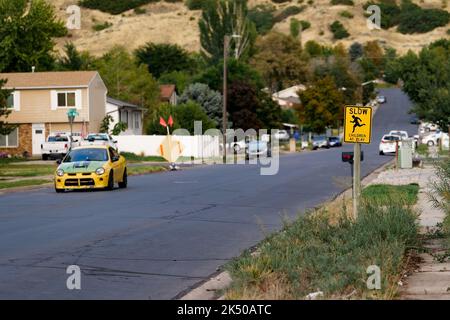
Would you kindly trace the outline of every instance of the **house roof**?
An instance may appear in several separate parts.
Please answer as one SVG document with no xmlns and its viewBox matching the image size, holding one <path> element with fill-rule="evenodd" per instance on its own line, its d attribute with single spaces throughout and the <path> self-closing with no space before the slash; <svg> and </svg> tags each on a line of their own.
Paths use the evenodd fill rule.
<svg viewBox="0 0 450 320">
<path fill-rule="evenodd" d="M 175 85 L 173 84 L 163 84 L 165 85 L 160 85 L 160 98 L 163 100 L 169 100 L 175 91 Z"/>
<path fill-rule="evenodd" d="M 109 97 L 107 97 L 107 103 L 108 103 L 121 107 L 133 108 L 138 109 L 142 109 L 137 105 L 133 104 L 120 100 Z"/>
<path fill-rule="evenodd" d="M 297 92 L 306 90 L 306 88 L 304 85 L 300 84 L 282 90 L 274 93 L 273 96 L 275 98 L 286 98 L 294 96 L 294 97 L 298 97 L 298 96 Z"/>
<path fill-rule="evenodd" d="M 95 76 L 99 73 L 95 71 L 62 71 L 60 72 L 34 72 L 12 73 L 0 73 L 0 79 L 7 79 L 6 88 L 24 89 L 39 88 L 58 88 L 81 87 L 87 87 Z"/>
</svg>

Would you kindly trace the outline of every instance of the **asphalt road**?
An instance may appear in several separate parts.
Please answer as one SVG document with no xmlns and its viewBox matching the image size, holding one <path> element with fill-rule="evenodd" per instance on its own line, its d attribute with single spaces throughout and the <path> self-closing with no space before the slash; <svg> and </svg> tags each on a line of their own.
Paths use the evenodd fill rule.
<svg viewBox="0 0 450 320">
<path fill-rule="evenodd" d="M 259 241 L 268 233 L 281 227 L 283 216 L 293 217 L 343 191 L 342 181 L 351 174 L 349 165 L 341 162 L 341 151 L 352 148 L 348 145 L 340 148 L 280 157 L 279 173 L 272 176 L 261 176 L 258 165 L 216 165 L 129 178 L 129 189 L 109 192 L 78 192 L 55 194 L 52 188 L 44 188 L 27 192 L 6 193 L 0 196 L 0 298 L 75 299 L 170 299 L 211 275 L 222 265 Z M 364 146 L 363 175 L 367 174 L 393 157 L 378 155 L 378 144 L 382 134 L 392 129 L 404 129 L 414 134 L 416 127 L 409 124 L 407 112 L 410 106 L 408 98 L 397 89 L 387 89 L 382 91 L 388 100 L 374 116 L 373 144 Z M 82 269 L 81 290 L 68 290 L 66 268 L 74 263 Z"/>
</svg>

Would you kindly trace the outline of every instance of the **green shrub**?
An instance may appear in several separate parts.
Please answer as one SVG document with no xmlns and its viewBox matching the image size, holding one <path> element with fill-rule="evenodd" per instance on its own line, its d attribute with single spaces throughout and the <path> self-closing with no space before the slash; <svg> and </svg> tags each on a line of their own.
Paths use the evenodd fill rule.
<svg viewBox="0 0 450 320">
<path fill-rule="evenodd" d="M 371 201 L 380 205 L 386 205 L 394 199 L 397 201 L 400 201 L 407 205 L 413 205 L 417 202 L 417 198 L 419 190 L 419 186 L 417 184 L 401 185 L 374 184 L 363 189 L 362 193 L 363 199 Z"/>
<path fill-rule="evenodd" d="M 113 14 L 119 14 L 125 11 L 139 7 L 139 6 L 153 2 L 157 2 L 160 0 L 80 0 L 79 3 L 81 6 L 92 9 L 95 9 Z"/>
<path fill-rule="evenodd" d="M 352 13 L 346 10 L 342 11 L 339 14 L 340 16 L 346 18 L 351 19 L 355 16 Z"/>
<path fill-rule="evenodd" d="M 146 9 L 144 8 L 138 8 L 140 7 L 136 8 L 133 10 L 136 15 L 144 14 L 146 13 Z"/>
<path fill-rule="evenodd" d="M 333 5 L 345 5 L 354 6 L 354 1 L 352 0 L 331 0 L 330 4 L 331 3 Z"/>
<path fill-rule="evenodd" d="M 350 35 L 343 25 L 342 24 L 342 23 L 336 20 L 330 26 L 330 31 L 333 33 L 334 39 L 342 39 L 347 37 Z"/>
<path fill-rule="evenodd" d="M 96 24 L 92 27 L 94 31 L 101 31 L 108 28 L 112 26 L 112 23 L 106 21 L 106 22 L 98 24 Z"/>
<path fill-rule="evenodd" d="M 274 21 L 277 23 L 278 22 L 280 22 L 293 15 L 295 15 L 300 13 L 307 7 L 304 5 L 300 6 L 291 6 L 287 7 L 274 17 Z"/>
<path fill-rule="evenodd" d="M 313 5 L 314 4 L 314 0 L 308 0 L 307 3 L 309 5 Z"/>
<path fill-rule="evenodd" d="M 446 159 L 448 160 L 443 160 L 435 164 L 436 174 L 437 178 L 432 182 L 431 187 L 431 191 L 429 194 L 430 199 L 435 207 L 443 211 L 446 215 L 444 219 L 444 231 L 447 237 L 447 245 L 450 250 L 450 160 Z"/>
<path fill-rule="evenodd" d="M 446 10 L 436 9 L 423 9 L 419 6 L 409 1 L 404 0 L 401 7 L 402 12 L 400 16 L 398 31 L 404 34 L 419 33 L 425 33 L 433 30 L 438 27 L 444 26 L 448 24 L 450 20 L 450 14 Z"/>
<path fill-rule="evenodd" d="M 447 35 L 450 35 L 450 29 L 449 29 L 446 31 Z"/>
<path fill-rule="evenodd" d="M 263 5 L 258 5 L 253 8 L 248 10 L 247 16 L 255 25 L 256 29 L 259 34 L 265 34 L 271 30 L 275 22 L 274 17 L 275 8 L 273 6 Z"/>
<path fill-rule="evenodd" d="M 189 10 L 202 10 L 207 1 L 205 0 L 187 0 L 185 3 Z"/>
</svg>

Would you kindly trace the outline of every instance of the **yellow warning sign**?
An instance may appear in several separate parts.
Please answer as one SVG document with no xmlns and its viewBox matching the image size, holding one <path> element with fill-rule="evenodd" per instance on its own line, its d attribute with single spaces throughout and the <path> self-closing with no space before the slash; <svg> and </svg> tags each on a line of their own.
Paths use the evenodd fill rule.
<svg viewBox="0 0 450 320">
<path fill-rule="evenodd" d="M 344 142 L 349 143 L 362 143 L 369 144 L 371 141 L 371 133 L 372 111 L 372 107 L 350 106 L 345 106 L 344 129 Z"/>
</svg>

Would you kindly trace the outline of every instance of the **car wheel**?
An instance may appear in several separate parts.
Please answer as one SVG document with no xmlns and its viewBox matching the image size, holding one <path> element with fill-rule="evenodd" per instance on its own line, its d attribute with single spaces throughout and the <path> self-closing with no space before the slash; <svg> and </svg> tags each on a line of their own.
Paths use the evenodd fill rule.
<svg viewBox="0 0 450 320">
<path fill-rule="evenodd" d="M 379 155 L 384 155 L 384 152 L 380 150 L 379 153 Z"/>
<path fill-rule="evenodd" d="M 122 182 L 119 182 L 119 188 L 127 188 L 127 169 L 125 168 L 123 176 Z"/>
<path fill-rule="evenodd" d="M 434 146 L 434 142 L 432 141 L 428 141 L 427 144 L 429 146 Z"/>
<path fill-rule="evenodd" d="M 48 161 L 48 155 L 47 154 L 43 154 L 42 156 L 42 160 L 46 161 L 47 159 Z"/>
<path fill-rule="evenodd" d="M 108 190 L 113 190 L 114 186 L 114 174 L 112 169 L 109 174 L 108 183 L 107 187 L 105 188 Z"/>
<path fill-rule="evenodd" d="M 58 193 L 63 193 L 66 191 L 64 189 L 60 189 L 55 187 L 55 192 Z"/>
</svg>

